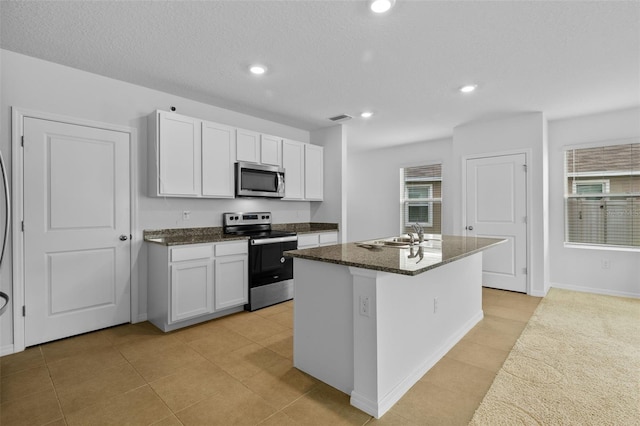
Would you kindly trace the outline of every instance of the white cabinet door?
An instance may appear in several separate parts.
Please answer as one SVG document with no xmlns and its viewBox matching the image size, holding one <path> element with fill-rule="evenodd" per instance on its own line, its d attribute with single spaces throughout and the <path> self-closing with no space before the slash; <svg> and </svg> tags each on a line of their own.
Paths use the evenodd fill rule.
<svg viewBox="0 0 640 426">
<path fill-rule="evenodd" d="M 259 163 L 260 159 L 260 133 L 242 129 L 237 129 L 236 138 L 237 147 L 236 150 L 236 157 L 237 161 L 242 161 Z"/>
<path fill-rule="evenodd" d="M 198 120 L 188 117 L 172 113 L 159 111 L 159 124 L 157 140 L 158 146 L 158 163 L 159 195 L 196 196 L 200 194 L 200 145 L 198 127 Z"/>
<path fill-rule="evenodd" d="M 323 201 L 323 147 L 307 144 L 305 144 L 305 199 L 315 201 Z"/>
<path fill-rule="evenodd" d="M 215 309 L 219 310 L 245 304 L 248 302 L 248 262 L 247 255 L 237 255 L 220 257 L 215 259 Z"/>
<path fill-rule="evenodd" d="M 282 145 L 283 168 L 285 169 L 285 200 L 300 200 L 304 199 L 304 144 L 299 142 L 288 140 L 283 140 Z"/>
<path fill-rule="evenodd" d="M 297 248 L 300 249 L 314 248 L 319 246 L 319 234 L 302 234 L 298 236 L 298 241 Z"/>
<path fill-rule="evenodd" d="M 262 134 L 261 137 L 261 154 L 260 159 L 262 164 L 272 165 L 282 167 L 282 139 L 275 136 L 271 136 Z"/>
<path fill-rule="evenodd" d="M 207 260 L 191 261 L 171 264 L 171 302 L 170 322 L 174 322 L 214 312 L 214 270 L 212 258 Z"/>
<path fill-rule="evenodd" d="M 227 198 L 234 198 L 234 171 L 233 167 L 235 154 L 234 150 L 235 146 L 235 129 L 231 127 L 211 122 L 202 122 L 202 195 L 206 197 Z"/>
<path fill-rule="evenodd" d="M 319 234 L 319 245 L 322 246 L 333 245 L 338 243 L 338 233 L 336 232 L 325 232 L 327 233 L 323 233 Z"/>
</svg>

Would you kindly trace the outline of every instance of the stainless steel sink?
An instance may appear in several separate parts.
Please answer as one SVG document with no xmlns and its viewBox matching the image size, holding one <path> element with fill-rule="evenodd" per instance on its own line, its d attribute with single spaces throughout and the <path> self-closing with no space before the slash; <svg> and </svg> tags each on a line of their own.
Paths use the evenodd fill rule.
<svg viewBox="0 0 640 426">
<path fill-rule="evenodd" d="M 386 240 L 379 240 L 374 242 L 376 243 L 374 244 L 379 244 L 387 246 L 402 248 L 410 247 L 409 246 L 409 241 L 400 241 L 390 240 L 392 241 Z"/>
<path fill-rule="evenodd" d="M 394 242 L 407 243 L 411 243 L 411 239 L 408 237 L 395 237 L 391 240 Z"/>
</svg>

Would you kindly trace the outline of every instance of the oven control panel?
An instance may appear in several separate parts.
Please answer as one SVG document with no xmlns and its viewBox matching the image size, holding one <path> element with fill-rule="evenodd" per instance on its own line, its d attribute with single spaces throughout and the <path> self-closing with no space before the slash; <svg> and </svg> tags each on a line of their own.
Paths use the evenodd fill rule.
<svg viewBox="0 0 640 426">
<path fill-rule="evenodd" d="M 224 226 L 258 225 L 268 224 L 272 223 L 271 212 L 251 212 L 249 213 L 224 213 L 223 218 Z"/>
</svg>

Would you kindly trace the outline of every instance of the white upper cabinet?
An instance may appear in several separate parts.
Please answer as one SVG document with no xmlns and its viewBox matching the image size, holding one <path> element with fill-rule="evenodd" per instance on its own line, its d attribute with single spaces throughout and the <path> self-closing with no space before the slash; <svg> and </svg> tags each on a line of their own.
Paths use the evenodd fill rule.
<svg viewBox="0 0 640 426">
<path fill-rule="evenodd" d="M 283 167 L 285 170 L 285 200 L 304 200 L 304 145 L 306 144 L 286 139 L 282 143 L 282 151 Z"/>
<path fill-rule="evenodd" d="M 260 160 L 261 164 L 272 165 L 282 167 L 282 139 L 278 137 L 262 134 L 261 136 L 260 153 L 261 151 Z"/>
<path fill-rule="evenodd" d="M 305 199 L 312 201 L 323 201 L 323 147 L 315 145 L 305 144 Z"/>
<path fill-rule="evenodd" d="M 234 170 L 233 166 L 235 157 L 235 128 L 211 122 L 202 122 L 202 195 L 206 197 L 227 198 L 234 198 Z"/>
<path fill-rule="evenodd" d="M 285 169 L 285 200 L 323 201 L 323 178 L 324 172 L 323 147 L 247 130 L 158 110 L 151 114 L 148 119 L 149 148 L 148 163 L 148 179 L 149 195 L 153 197 L 218 198 L 235 198 L 235 165 L 237 161 L 277 166 Z"/>
<path fill-rule="evenodd" d="M 323 201 L 323 154 L 323 147 L 284 139 L 282 142 L 282 151 L 283 167 L 285 170 L 285 195 L 284 200 L 298 200 L 319 201 Z"/>
<path fill-rule="evenodd" d="M 260 133 L 242 129 L 237 129 L 236 138 L 237 143 L 236 154 L 236 161 L 259 163 L 260 161 Z"/>
<path fill-rule="evenodd" d="M 153 142 L 149 145 L 152 149 L 149 156 L 149 186 L 151 195 L 158 196 L 197 196 L 200 192 L 200 165 L 201 157 L 199 120 L 169 112 L 158 111 L 149 118 L 149 132 Z"/>
</svg>

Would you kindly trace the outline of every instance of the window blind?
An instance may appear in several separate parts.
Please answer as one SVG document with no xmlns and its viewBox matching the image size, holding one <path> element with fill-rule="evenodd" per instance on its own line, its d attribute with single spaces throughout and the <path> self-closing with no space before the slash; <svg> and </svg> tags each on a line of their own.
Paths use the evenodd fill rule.
<svg viewBox="0 0 640 426">
<path fill-rule="evenodd" d="M 404 168 L 401 169 L 401 184 L 400 205 L 402 221 L 401 226 L 401 233 L 413 232 L 412 225 L 418 222 L 423 228 L 425 233 L 432 234 L 441 234 L 442 222 L 441 218 L 442 190 L 442 179 L 441 164 L 431 164 Z"/>
<path fill-rule="evenodd" d="M 630 247 L 640 247 L 640 143 L 624 144 L 565 150 L 565 241 L 569 243 Z"/>
</svg>

